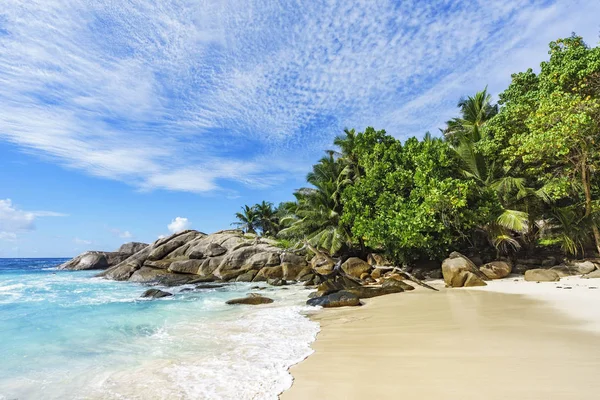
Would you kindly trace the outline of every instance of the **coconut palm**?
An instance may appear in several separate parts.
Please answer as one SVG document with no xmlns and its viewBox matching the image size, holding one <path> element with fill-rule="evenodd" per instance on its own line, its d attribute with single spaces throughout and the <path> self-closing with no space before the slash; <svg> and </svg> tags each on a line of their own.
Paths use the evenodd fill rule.
<svg viewBox="0 0 600 400">
<path fill-rule="evenodd" d="M 526 186 L 526 182 L 524 178 L 511 176 L 510 171 L 506 171 L 496 165 L 495 160 L 488 159 L 478 150 L 477 145 L 480 141 L 487 139 L 486 123 L 498 113 L 498 106 L 491 103 L 492 99 L 486 88 L 479 92 L 460 101 L 458 106 L 462 115 L 447 122 L 447 129 L 443 131 L 446 138 L 450 143 L 460 161 L 462 171 L 465 177 L 475 180 L 483 190 L 492 190 L 497 193 L 503 208 L 500 214 L 485 227 L 491 242 L 497 249 L 507 252 L 510 248 L 517 249 L 521 247 L 520 242 L 515 239 L 514 234 L 526 234 L 534 228 L 528 212 L 520 210 L 517 203 L 527 202 L 536 196 L 536 192 Z"/>
<path fill-rule="evenodd" d="M 482 128 L 485 124 L 489 120 L 498 113 L 498 104 L 492 104 L 492 97 L 487 91 L 487 86 L 483 91 L 477 92 L 474 97 L 469 96 L 460 100 L 457 106 L 460 110 L 461 116 L 453 119 L 447 122 L 447 127 L 443 132 L 446 138 L 454 145 L 463 138 L 468 138 L 473 142 L 477 142 L 482 139 Z"/>
<path fill-rule="evenodd" d="M 334 152 L 328 152 L 327 156 L 322 158 L 313 168 L 312 172 L 308 174 L 307 181 L 314 187 L 298 189 L 294 194 L 296 198 L 296 207 L 293 213 L 285 216 L 281 219 L 281 224 L 288 226 L 279 232 L 280 236 L 307 240 L 313 246 L 327 251 L 332 255 L 336 253 L 342 248 L 351 244 L 350 230 L 341 223 L 342 207 L 336 194 L 339 193 L 340 175 L 344 168 L 344 164 L 336 157 Z"/>
<path fill-rule="evenodd" d="M 242 212 L 236 212 L 235 217 L 239 220 L 231 224 L 234 225 L 242 229 L 245 233 L 249 233 L 256 234 L 256 230 L 259 226 L 259 217 L 256 211 L 255 207 L 251 207 L 247 205 L 242 207 Z"/>
<path fill-rule="evenodd" d="M 273 207 L 273 204 L 269 202 L 264 201 L 254 206 L 255 213 L 257 214 L 258 221 L 257 226 L 260 230 L 262 234 L 266 236 L 271 235 L 277 234 L 278 223 L 278 219 L 276 215 L 276 211 Z"/>
</svg>

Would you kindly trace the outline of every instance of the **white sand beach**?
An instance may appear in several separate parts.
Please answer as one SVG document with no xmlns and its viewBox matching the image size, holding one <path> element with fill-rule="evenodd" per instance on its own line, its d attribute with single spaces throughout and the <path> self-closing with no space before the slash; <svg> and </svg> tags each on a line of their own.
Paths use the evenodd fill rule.
<svg viewBox="0 0 600 400">
<path fill-rule="evenodd" d="M 572 277 L 553 283 L 524 282 L 521 276 L 488 282 L 488 286 L 479 288 L 445 289 L 442 281 L 434 282 L 441 292 L 423 289 L 366 300 L 361 308 L 323 310 L 312 317 L 321 323 L 322 329 L 313 345 L 315 353 L 290 370 L 295 379 L 292 388 L 281 396 L 283 400 L 316 398 L 339 399 L 541 399 L 597 399 L 600 395 L 600 382 L 597 377 L 600 366 L 600 280 Z"/>
</svg>

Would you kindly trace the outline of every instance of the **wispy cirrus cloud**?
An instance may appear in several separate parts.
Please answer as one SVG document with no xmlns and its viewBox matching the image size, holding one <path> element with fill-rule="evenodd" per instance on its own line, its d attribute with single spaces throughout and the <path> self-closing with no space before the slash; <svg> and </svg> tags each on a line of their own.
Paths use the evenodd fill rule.
<svg viewBox="0 0 600 400">
<path fill-rule="evenodd" d="M 370 124 L 403 138 L 438 126 L 450 115 L 458 97 L 483 87 L 487 82 L 495 92 L 508 82 L 510 72 L 538 64 L 548 41 L 574 30 L 594 38 L 600 27 L 594 16 L 600 15 L 600 4 L 594 0 L 558 1 L 541 0 L 460 2 L 439 0 L 429 2 L 380 0 L 311 2 L 218 0 L 116 1 L 47 0 L 26 2 L 10 0 L 0 13 L 0 138 L 89 174 L 122 181 L 142 189 L 164 189 L 194 192 L 209 192 L 222 189 L 226 181 L 260 188 L 280 183 L 290 172 L 297 173 L 343 126 L 362 128 Z"/>
</svg>

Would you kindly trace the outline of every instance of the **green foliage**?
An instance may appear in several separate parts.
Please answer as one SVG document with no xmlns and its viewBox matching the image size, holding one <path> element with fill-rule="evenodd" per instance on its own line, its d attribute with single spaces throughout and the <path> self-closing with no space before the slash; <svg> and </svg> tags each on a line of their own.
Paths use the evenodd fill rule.
<svg viewBox="0 0 600 400">
<path fill-rule="evenodd" d="M 412 138 L 403 145 L 383 132 L 368 128 L 358 139 L 358 150 L 361 166 L 364 170 L 364 176 L 352 186 L 347 187 L 344 193 L 345 214 L 344 221 L 351 226 L 355 236 L 364 238 L 366 244 L 372 247 L 384 247 L 390 255 L 398 261 L 409 261 L 423 256 L 435 258 L 442 258 L 451 247 L 469 242 L 473 229 L 486 223 L 492 214 L 497 212 L 498 206 L 493 193 L 480 194 L 474 181 L 461 179 L 454 155 L 448 144 L 438 139 L 422 141 Z"/>
<path fill-rule="evenodd" d="M 275 236 L 279 229 L 279 217 L 281 214 L 277 208 L 274 208 L 272 203 L 264 201 L 253 206 L 246 205 L 242 207 L 242 212 L 235 213 L 235 216 L 238 221 L 231 224 L 243 229 L 244 232 L 253 234 L 260 233 L 264 236 Z"/>
<path fill-rule="evenodd" d="M 299 240 L 306 240 L 312 245 L 325 250 L 334 255 L 343 248 L 351 247 L 352 241 L 349 229 L 340 221 L 343 210 L 340 197 L 345 180 L 340 178 L 346 166 L 342 159 L 335 156 L 335 152 L 329 151 L 327 156 L 321 159 L 307 176 L 307 181 L 313 186 L 309 188 L 301 188 L 294 193 L 296 200 L 295 206 L 292 211 L 282 218 L 282 224 L 287 226 L 278 233 L 280 237 Z"/>
<path fill-rule="evenodd" d="M 564 250 L 571 253 L 581 253 L 593 237 L 600 253 L 600 236 L 595 222 L 597 210 L 593 206 L 595 201 L 593 184 L 596 172 L 600 166 L 600 48 L 590 48 L 576 35 L 550 43 L 550 60 L 542 63 L 540 75 L 536 76 L 530 71 L 524 74 L 514 75 L 512 84 L 501 97 L 505 105 L 501 112 L 510 115 L 515 122 L 503 152 L 505 167 L 516 169 L 544 195 L 548 205 L 545 209 L 538 210 L 540 219 L 546 219 L 554 224 L 553 235 L 560 238 Z M 557 210 L 569 210 L 568 222 Z"/>
<path fill-rule="evenodd" d="M 531 69 L 512 75 L 512 80 L 495 105 L 486 89 L 460 100 L 457 117 L 449 120 L 442 131 L 444 139 L 435 138 L 428 132 L 421 141 L 413 137 L 402 143 L 382 130 L 368 128 L 362 133 L 348 128 L 332 142 L 337 149 L 328 151 L 307 176 L 308 186 L 294 192 L 295 201 L 281 203 L 276 209 L 268 202 L 243 207 L 236 224 L 248 232 L 255 232 L 278 237 L 287 248 L 305 240 L 312 245 L 333 254 L 349 251 L 384 250 L 399 263 L 420 258 L 443 258 L 449 251 L 486 246 L 507 253 L 537 246 L 560 246 L 567 253 L 582 254 L 594 241 L 600 253 L 600 234 L 597 227 L 600 222 L 600 83 L 600 48 L 587 46 L 580 37 L 573 36 L 550 43 L 549 60 L 542 63 L 539 75 Z"/>
</svg>

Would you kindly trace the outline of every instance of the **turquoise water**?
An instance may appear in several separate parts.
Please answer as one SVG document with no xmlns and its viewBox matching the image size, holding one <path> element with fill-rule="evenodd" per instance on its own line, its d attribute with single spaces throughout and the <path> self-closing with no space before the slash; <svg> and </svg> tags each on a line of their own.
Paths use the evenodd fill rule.
<svg viewBox="0 0 600 400">
<path fill-rule="evenodd" d="M 228 299 L 244 296 L 254 284 L 230 284 L 222 288 L 184 291 L 195 287 L 191 285 L 167 289 L 176 296 L 157 300 L 146 300 L 139 297 L 147 287 L 134 283 L 109 281 L 93 277 L 94 271 L 59 271 L 52 268 L 64 261 L 55 259 L 0 259 L 0 399 L 221 399 L 272 399 L 292 384 L 287 368 L 310 354 L 310 345 L 318 330 L 318 325 L 303 316 L 306 291 L 301 287 L 291 287 L 287 290 L 264 289 L 262 293 L 277 300 L 272 304 L 263 306 L 228 306 L 223 303 Z"/>
</svg>

